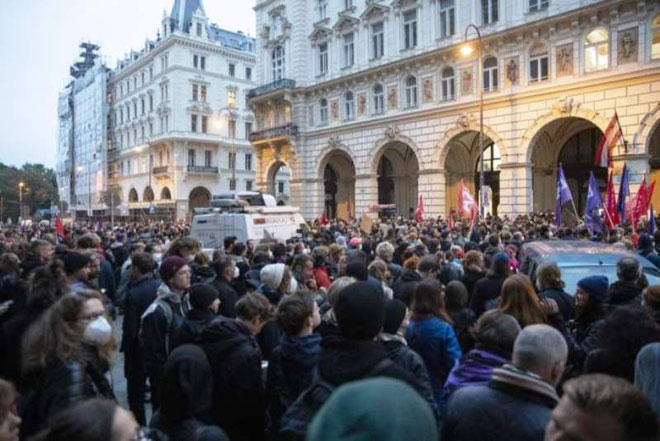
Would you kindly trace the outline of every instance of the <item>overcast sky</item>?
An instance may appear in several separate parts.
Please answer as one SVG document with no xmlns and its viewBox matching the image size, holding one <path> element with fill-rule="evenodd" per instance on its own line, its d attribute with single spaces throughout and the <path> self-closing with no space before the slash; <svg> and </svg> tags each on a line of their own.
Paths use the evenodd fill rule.
<svg viewBox="0 0 660 441">
<path fill-rule="evenodd" d="M 54 168 L 57 142 L 57 95 L 69 80 L 69 66 L 78 58 L 80 42 L 89 40 L 101 46 L 101 53 L 113 69 L 116 61 L 132 49 L 142 49 L 147 37 L 154 39 L 165 9 L 170 15 L 174 0 L 1 0 L 2 10 L 0 14 L 0 162 L 13 165 L 21 165 L 26 162 L 42 163 Z M 232 31 L 241 30 L 255 36 L 254 0 L 204 0 L 203 4 L 210 22 Z"/>
</svg>

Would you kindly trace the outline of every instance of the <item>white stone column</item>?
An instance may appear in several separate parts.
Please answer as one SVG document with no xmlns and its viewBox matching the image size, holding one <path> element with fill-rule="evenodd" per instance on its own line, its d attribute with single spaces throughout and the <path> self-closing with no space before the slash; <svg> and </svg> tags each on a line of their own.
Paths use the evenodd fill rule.
<svg viewBox="0 0 660 441">
<path fill-rule="evenodd" d="M 351 200 L 352 208 L 355 217 L 359 217 L 369 211 L 369 207 L 378 203 L 378 188 L 377 175 L 375 174 L 368 174 L 356 175 L 355 186 L 355 200 Z"/>
<path fill-rule="evenodd" d="M 419 172 L 418 183 L 418 196 L 422 195 L 424 203 L 425 217 L 436 217 L 445 214 L 445 186 L 444 173 L 437 169 L 427 169 Z"/>
<path fill-rule="evenodd" d="M 532 197 L 533 193 L 532 184 L 532 163 L 512 163 L 510 164 L 501 164 L 500 169 L 500 199 L 498 213 L 501 216 L 507 215 L 510 217 L 514 217 L 519 214 L 531 213 L 532 209 Z"/>
</svg>

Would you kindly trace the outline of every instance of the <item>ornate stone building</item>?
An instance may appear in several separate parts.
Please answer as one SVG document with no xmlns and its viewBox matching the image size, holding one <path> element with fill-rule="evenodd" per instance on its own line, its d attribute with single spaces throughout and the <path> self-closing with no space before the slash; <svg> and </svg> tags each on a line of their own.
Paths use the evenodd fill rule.
<svg viewBox="0 0 660 441">
<path fill-rule="evenodd" d="M 556 171 L 562 163 L 579 210 L 583 212 L 590 170 L 594 170 L 603 192 L 608 169 L 593 167 L 594 148 L 616 110 L 623 128 L 626 145 L 615 150 L 614 168 L 619 174 L 625 160 L 632 171 L 632 192 L 645 176 L 660 177 L 660 6 L 656 1 L 522 0 L 259 0 L 255 8 L 257 16 L 257 82 L 262 85 L 249 93 L 258 129 L 249 137 L 257 153 L 257 184 L 264 190 L 272 189 L 280 166 L 291 170 L 291 203 L 300 206 L 306 218 L 320 217 L 325 209 L 332 216 L 360 215 L 379 203 L 396 203 L 399 214 L 411 214 L 419 194 L 423 195 L 427 215 L 445 215 L 457 205 L 457 188 L 462 178 L 474 191 L 478 185 L 479 90 L 483 90 L 485 180 L 493 191 L 493 210 L 502 216 L 554 208 Z M 463 56 L 464 31 L 471 22 L 479 27 L 482 37 L 482 57 Z M 470 29 L 468 43 L 476 44 L 476 34 Z"/>
</svg>

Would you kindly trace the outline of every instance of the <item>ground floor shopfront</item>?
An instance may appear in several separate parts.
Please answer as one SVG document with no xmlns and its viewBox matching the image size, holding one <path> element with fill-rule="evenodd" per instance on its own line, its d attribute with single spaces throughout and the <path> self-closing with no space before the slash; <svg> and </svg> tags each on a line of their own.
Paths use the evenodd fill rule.
<svg viewBox="0 0 660 441">
<path fill-rule="evenodd" d="M 423 196 L 426 216 L 446 215 L 457 207 L 458 191 L 461 180 L 475 193 L 478 189 L 480 156 L 479 139 L 479 107 L 472 101 L 362 122 L 348 122 L 335 127 L 317 128 L 254 144 L 257 155 L 256 183 L 264 192 L 272 189 L 279 169 L 286 166 L 290 172 L 290 204 L 299 206 L 307 219 L 319 218 L 324 211 L 331 217 L 360 216 L 378 204 L 395 204 L 400 215 L 412 214 L 419 196 Z M 562 164 L 580 212 L 584 211 L 590 172 L 594 170 L 600 189 L 605 192 L 608 170 L 593 166 L 594 151 L 616 110 L 627 143 L 614 151 L 614 172 L 619 175 L 625 161 L 631 171 L 631 192 L 635 192 L 642 179 L 660 179 L 660 72 L 656 68 L 594 80 L 587 80 L 560 87 L 539 87 L 539 91 L 490 97 L 485 94 L 483 130 L 485 182 L 493 191 L 493 211 L 501 215 L 514 216 L 518 214 L 554 209 L 558 165 Z M 655 192 L 655 205 L 660 206 L 660 192 Z"/>
</svg>

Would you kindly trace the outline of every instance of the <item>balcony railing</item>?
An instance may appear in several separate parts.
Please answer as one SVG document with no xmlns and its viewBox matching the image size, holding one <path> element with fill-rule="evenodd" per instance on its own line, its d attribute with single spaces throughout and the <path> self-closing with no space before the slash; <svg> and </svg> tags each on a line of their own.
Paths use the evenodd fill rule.
<svg viewBox="0 0 660 441">
<path fill-rule="evenodd" d="M 186 170 L 190 173 L 210 173 L 217 174 L 218 172 L 218 167 L 212 166 L 200 166 L 188 165 Z"/>
<path fill-rule="evenodd" d="M 154 167 L 152 168 L 152 172 L 154 175 L 166 173 L 169 171 L 169 166 L 165 165 L 167 166 L 160 166 Z"/>
<path fill-rule="evenodd" d="M 297 136 L 298 132 L 298 128 L 297 125 L 290 124 L 286 124 L 286 125 L 263 130 L 258 132 L 253 132 L 249 134 L 249 141 L 253 142 L 268 139 L 281 137 L 286 136 Z"/>
<path fill-rule="evenodd" d="M 248 93 L 248 98 L 252 98 L 277 90 L 284 89 L 288 89 L 295 88 L 295 80 L 287 79 L 281 79 L 271 83 L 252 89 Z"/>
</svg>

